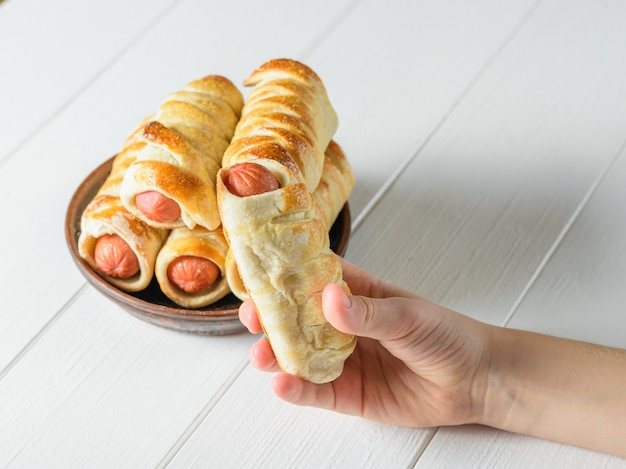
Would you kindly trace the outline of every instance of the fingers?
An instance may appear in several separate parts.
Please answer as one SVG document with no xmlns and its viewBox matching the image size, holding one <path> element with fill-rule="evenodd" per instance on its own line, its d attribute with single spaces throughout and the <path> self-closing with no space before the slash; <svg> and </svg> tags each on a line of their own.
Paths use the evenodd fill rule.
<svg viewBox="0 0 626 469">
<path fill-rule="evenodd" d="M 268 340 L 264 338 L 258 341 L 251 347 L 249 355 L 251 364 L 260 370 L 270 372 L 277 372 L 281 370 L 276 361 L 274 353 Z M 248 329 L 251 333 L 256 334 L 262 332 L 262 328 L 260 324 L 256 310 L 252 301 L 248 300 L 243 302 L 239 309 L 239 317 L 241 321 Z"/>
<path fill-rule="evenodd" d="M 281 370 L 277 363 L 271 346 L 267 339 L 262 339 L 254 343 L 250 351 L 250 361 L 253 366 L 262 371 L 273 372 L 277 372 Z"/>
<path fill-rule="evenodd" d="M 280 398 L 295 405 L 306 406 L 314 406 L 320 408 L 333 410 L 335 407 L 335 394 L 331 383 L 315 384 L 305 381 L 295 376 L 285 373 L 279 373 L 273 377 L 271 383 L 274 393 Z"/>
<path fill-rule="evenodd" d="M 355 295 L 346 295 L 339 285 L 331 284 L 325 287 L 322 298 L 323 309 L 326 319 L 336 328 L 341 331 L 359 336 L 368 337 L 379 340 L 392 340 L 405 336 L 417 327 L 419 316 L 418 312 L 424 308 L 432 306 L 425 301 L 415 298 L 410 299 L 404 298 L 392 298 L 378 299 Z"/>
<path fill-rule="evenodd" d="M 251 364 L 261 371 L 275 372 L 280 371 L 280 367 L 277 364 L 274 353 L 268 340 L 264 338 L 256 342 L 251 348 L 249 356 Z M 256 334 L 262 332 L 262 330 L 255 307 L 251 299 L 243 302 L 239 309 L 239 317 L 241 321 L 248 329 L 252 333 Z"/>
<path fill-rule="evenodd" d="M 248 300 L 243 302 L 240 306 L 238 311 L 239 319 L 243 324 L 251 333 L 256 334 L 262 332 L 262 328 L 260 323 L 258 317 L 256 310 L 252 301 Z"/>
</svg>

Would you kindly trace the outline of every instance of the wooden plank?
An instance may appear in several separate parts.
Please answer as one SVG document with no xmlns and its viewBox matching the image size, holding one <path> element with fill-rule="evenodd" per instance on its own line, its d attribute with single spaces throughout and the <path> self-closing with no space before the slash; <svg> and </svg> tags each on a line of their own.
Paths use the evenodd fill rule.
<svg viewBox="0 0 626 469">
<path fill-rule="evenodd" d="M 0 133 L 2 144 L 0 151 L 0 164 L 33 134 L 65 107 L 125 51 L 134 40 L 148 29 L 175 4 L 176 0 L 138 1 L 129 2 L 118 0 L 91 4 L 66 0 L 52 2 L 42 2 L 35 7 L 23 2 L 5 2 L 0 13 L 0 61 L 2 68 L 0 75 Z M 58 11 L 68 12 L 60 15 Z"/>
<path fill-rule="evenodd" d="M 623 287 L 626 276 L 626 218 L 622 215 L 626 209 L 626 153 L 622 151 L 569 229 L 533 285 L 508 323 L 509 327 L 524 329 L 612 346 L 626 348 L 626 316 L 624 312 L 626 301 L 626 291 Z"/>
<path fill-rule="evenodd" d="M 269 376 L 248 366 L 183 448 L 168 463 L 167 467 L 178 468 L 206 467 L 207 463 L 215 467 L 294 467 L 303 468 L 338 467 L 409 467 L 415 448 L 422 447 L 432 437 L 433 430 L 415 431 L 411 429 L 381 424 L 313 408 L 292 406 L 281 401 L 272 394 L 269 384 Z"/>
<path fill-rule="evenodd" d="M 496 324 L 502 323 L 541 261 L 595 180 L 622 145 L 626 123 L 626 93 L 622 85 L 626 72 L 620 51 L 626 46 L 620 17 L 603 15 L 601 8 L 584 1 L 563 4 L 554 2 L 539 10 L 502 56 L 489 69 L 429 143 L 419 153 L 352 236 L 347 257 L 391 281 L 465 313 Z"/>
<path fill-rule="evenodd" d="M 600 453 L 516 434 L 504 432 L 482 426 L 463 426 L 439 431 L 414 468 L 469 468 L 473 469 L 510 468 L 514 467 L 540 469 L 579 469 L 592 468 L 621 469 L 626 468 L 626 463 L 623 458 L 613 457 Z"/>
<path fill-rule="evenodd" d="M 348 1 L 329 1 L 325 4 L 307 4 L 301 7 L 286 0 L 275 4 L 276 11 L 260 3 L 250 3 L 247 15 L 241 15 L 237 4 L 229 2 L 220 7 L 220 19 L 212 23 L 207 20 L 215 15 L 214 6 L 206 2 L 191 0 L 181 3 L 144 35 L 97 80 L 24 145 L 16 155 L 4 163 L 0 174 L 0 211 L 3 215 L 0 245 L 10 247 L 10 254 L 4 257 L 0 277 L 3 310 L 11 313 L 0 315 L 0 371 L 4 368 L 28 342 L 76 292 L 83 282 L 66 249 L 63 228 L 66 208 L 75 189 L 88 173 L 116 152 L 126 137 L 144 117 L 155 111 L 166 94 L 181 87 L 190 80 L 212 73 L 220 73 L 238 83 L 261 63 L 282 53 L 296 56 L 307 50 L 318 38 L 350 5 Z M 261 29 L 263 33 L 255 42 L 255 47 L 250 47 L 250 37 Z M 261 27 L 268 22 L 283 24 L 281 28 Z M 298 38 L 285 45 L 284 35 Z M 88 14 L 89 10 L 78 10 L 77 14 Z M 37 285 L 37 294 L 33 296 L 33 284 Z M 82 17 L 76 16 L 73 21 L 80 22 Z"/>
<path fill-rule="evenodd" d="M 252 336 L 245 334 L 223 337 L 198 336 L 175 332 L 155 327 L 121 311 L 93 289 L 87 288 L 55 324 L 0 381 L 0 466 L 37 467 L 154 467 L 205 406 L 222 393 L 224 387 L 246 363 Z"/>
<path fill-rule="evenodd" d="M 350 198 L 351 207 L 356 218 L 378 192 L 409 161 L 453 111 L 483 69 L 524 23 L 526 16 L 532 12 L 535 1 L 494 2 L 486 1 L 473 2 L 471 7 L 461 0 L 448 0 L 437 3 L 425 0 L 410 3 L 396 2 L 389 4 L 373 2 L 360 6 L 310 56 L 327 80 L 327 86 L 340 120 L 336 137 L 353 163 L 357 184 Z"/>
</svg>

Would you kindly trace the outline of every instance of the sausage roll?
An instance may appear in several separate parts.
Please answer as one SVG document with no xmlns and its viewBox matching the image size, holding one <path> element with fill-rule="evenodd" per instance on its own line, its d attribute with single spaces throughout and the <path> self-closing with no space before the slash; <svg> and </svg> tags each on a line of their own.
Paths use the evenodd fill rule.
<svg viewBox="0 0 626 469">
<path fill-rule="evenodd" d="M 327 229 L 330 230 L 338 215 L 347 201 L 355 185 L 355 179 L 351 167 L 340 146 L 333 139 L 326 149 L 322 176 L 318 185 L 312 195 L 319 215 Z"/>
<path fill-rule="evenodd" d="M 228 250 L 228 246 L 221 227 L 211 231 L 198 225 L 192 229 L 184 228 L 177 228 L 172 230 L 157 257 L 156 266 L 156 277 L 161 289 L 166 296 L 179 305 L 186 308 L 199 308 L 214 303 L 227 295 L 230 291 L 225 273 L 225 260 Z"/>
<path fill-rule="evenodd" d="M 250 297 L 241 277 L 233 252 L 229 247 L 225 261 L 225 273 L 228 284 L 231 291 L 237 298 L 243 301 L 248 300 Z"/>
<path fill-rule="evenodd" d="M 130 136 L 114 160 L 111 172 L 97 193 L 84 210 L 81 219 L 81 230 L 78 241 L 79 254 L 98 274 L 110 283 L 125 291 L 134 292 L 142 290 L 147 287 L 153 276 L 156 256 L 167 235 L 167 230 L 154 228 L 135 218 L 123 205 L 119 197 L 120 185 L 125 172 L 135 159 L 146 143 L 139 141 L 140 129 Z"/>
<path fill-rule="evenodd" d="M 270 165 L 280 173 L 288 172 L 306 185 L 309 192 L 313 192 L 318 184 L 322 173 L 324 161 L 324 152 L 338 126 L 338 118 L 328 99 L 324 85 L 316 74 L 308 67 L 298 62 L 287 59 L 278 59 L 267 62 L 252 73 L 243 83 L 247 86 L 253 86 L 236 129 L 236 136 L 226 150 L 222 162 L 222 166 L 229 167 L 239 162 L 262 159 L 265 165 Z"/>
<path fill-rule="evenodd" d="M 225 233 L 244 284 L 257 309 L 262 326 L 271 344 L 279 364 L 284 371 L 318 383 L 331 381 L 341 373 L 345 359 L 351 354 L 356 343 L 356 337 L 336 331 L 324 318 L 321 306 L 321 292 L 328 283 L 338 283 L 348 290 L 343 280 L 339 258 L 330 250 L 328 230 L 317 208 L 311 192 L 318 186 L 324 165 L 324 153 L 337 127 L 337 117 L 329 102 L 324 86 L 318 76 L 307 66 L 288 59 L 280 59 L 267 62 L 252 74 L 245 84 L 254 85 L 231 143 L 224 155 L 223 166 L 217 178 L 218 204 Z"/>
<path fill-rule="evenodd" d="M 221 225 L 216 203 L 215 180 L 223 154 L 231 139 L 243 105 L 243 98 L 239 90 L 226 78 L 219 76 L 208 76 L 189 83 L 181 90 L 168 96 L 160 107 L 153 120 L 147 123 L 141 138 L 146 144 L 126 173 L 121 188 L 121 200 L 128 210 L 138 218 L 153 226 L 168 229 L 185 226 L 189 228 L 199 225 L 211 230 Z"/>
</svg>

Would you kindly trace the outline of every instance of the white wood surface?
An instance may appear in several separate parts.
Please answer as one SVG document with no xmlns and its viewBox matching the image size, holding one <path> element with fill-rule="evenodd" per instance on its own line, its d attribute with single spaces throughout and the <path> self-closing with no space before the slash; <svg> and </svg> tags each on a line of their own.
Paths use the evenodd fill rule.
<svg viewBox="0 0 626 469">
<path fill-rule="evenodd" d="M 64 109 L 117 60 L 120 55 L 176 3 L 172 0 L 142 1 L 127 2 L 118 0 L 91 5 L 87 3 L 68 0 L 51 2 L 38 2 L 29 6 L 17 6 L 15 2 L 6 2 L 0 15 L 0 59 L 2 65 L 2 86 L 0 90 L 2 141 L 0 161 L 17 152 L 19 148 L 58 113 Z"/>
<path fill-rule="evenodd" d="M 401 428 L 283 403 L 272 395 L 267 376 L 247 364 L 253 336 L 203 337 L 163 330 L 128 315 L 87 286 L 70 259 L 63 233 L 65 210 L 73 192 L 86 173 L 113 154 L 140 119 L 153 111 L 167 93 L 204 74 L 221 73 L 239 84 L 252 69 L 271 57 L 290 56 L 307 62 L 323 77 L 341 122 L 336 137 L 353 164 L 358 183 L 350 199 L 354 228 L 347 255 L 351 261 L 387 279 L 469 315 L 488 322 L 626 348 L 626 86 L 626 4 L 620 0 L 473 0 L 273 2 L 205 2 L 200 0 L 118 1 L 104 3 L 3 1 L 0 6 L 0 245 L 3 249 L 0 276 L 0 467 L 507 467 L 626 467 L 624 459 L 477 426 L 434 429 Z"/>
</svg>

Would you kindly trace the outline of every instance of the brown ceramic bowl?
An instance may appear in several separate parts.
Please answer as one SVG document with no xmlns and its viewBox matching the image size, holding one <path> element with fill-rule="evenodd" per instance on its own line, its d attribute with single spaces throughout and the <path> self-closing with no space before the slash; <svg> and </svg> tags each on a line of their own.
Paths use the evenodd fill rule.
<svg viewBox="0 0 626 469">
<path fill-rule="evenodd" d="M 174 330 L 206 335 L 223 335 L 236 333 L 246 330 L 238 318 L 238 307 L 242 302 L 231 293 L 217 302 L 206 307 L 197 309 L 186 309 L 175 304 L 162 293 L 155 279 L 151 283 L 146 289 L 135 293 L 124 292 L 105 281 L 79 256 L 77 242 L 80 232 L 80 221 L 83 210 L 98 190 L 110 172 L 113 161 L 112 157 L 95 169 L 78 187 L 69 204 L 66 215 L 65 228 L 66 241 L 74 261 L 87 281 L 101 293 L 131 314 L 152 324 Z M 351 219 L 349 207 L 346 203 L 330 231 L 330 241 L 332 250 L 341 256 L 345 253 L 350 235 Z"/>
</svg>

